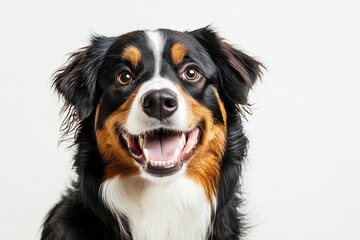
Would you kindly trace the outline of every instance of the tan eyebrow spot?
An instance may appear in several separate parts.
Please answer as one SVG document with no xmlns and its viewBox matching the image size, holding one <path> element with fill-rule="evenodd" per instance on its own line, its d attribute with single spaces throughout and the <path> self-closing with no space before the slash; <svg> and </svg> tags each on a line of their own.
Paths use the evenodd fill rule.
<svg viewBox="0 0 360 240">
<path fill-rule="evenodd" d="M 142 55 L 140 51 L 137 47 L 131 46 L 127 46 L 129 47 L 126 47 L 122 55 L 123 58 L 131 63 L 135 69 L 140 63 L 142 58 Z"/>
<path fill-rule="evenodd" d="M 171 59 L 174 64 L 177 65 L 182 62 L 185 57 L 188 53 L 189 50 L 187 46 L 181 43 L 176 43 L 172 46 L 171 51 Z"/>
</svg>

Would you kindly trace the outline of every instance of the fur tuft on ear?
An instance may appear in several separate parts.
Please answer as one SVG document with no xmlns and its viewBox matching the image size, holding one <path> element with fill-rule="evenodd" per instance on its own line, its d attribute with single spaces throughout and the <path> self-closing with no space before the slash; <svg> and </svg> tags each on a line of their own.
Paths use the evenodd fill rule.
<svg viewBox="0 0 360 240">
<path fill-rule="evenodd" d="M 102 64 L 106 53 L 108 49 L 115 39 L 101 36 L 93 36 L 90 45 L 80 49 L 76 52 L 70 55 L 69 59 L 67 64 L 56 71 L 54 75 L 52 86 L 55 90 L 64 100 L 62 111 L 64 115 L 64 120 L 61 126 L 61 131 L 67 134 L 76 128 L 77 123 L 87 118 L 92 112 L 94 108 L 94 103 L 96 91 L 96 83 L 98 71 Z"/>
<path fill-rule="evenodd" d="M 235 48 L 223 40 L 215 31 L 208 27 L 206 27 L 190 32 L 209 53 L 212 59 L 217 66 L 220 77 L 220 82 L 225 95 L 229 101 L 233 103 L 235 106 L 242 105 L 248 105 L 248 93 L 251 88 L 257 79 L 261 77 L 261 68 L 265 68 L 262 64 L 253 58 L 241 51 Z"/>
</svg>

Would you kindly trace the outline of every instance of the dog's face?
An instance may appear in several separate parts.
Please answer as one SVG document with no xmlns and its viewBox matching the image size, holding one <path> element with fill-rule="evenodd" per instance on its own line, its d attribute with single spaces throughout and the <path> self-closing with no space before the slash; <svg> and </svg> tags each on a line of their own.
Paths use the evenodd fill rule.
<svg viewBox="0 0 360 240">
<path fill-rule="evenodd" d="M 69 65 L 59 71 L 54 82 L 56 89 L 63 94 L 68 105 L 74 108 L 80 120 L 92 122 L 99 152 L 105 163 L 104 177 L 108 179 L 116 176 L 127 177 L 137 175 L 152 181 L 169 180 L 183 174 L 203 185 L 209 198 L 215 190 L 219 181 L 222 157 L 226 148 L 227 124 L 227 109 L 239 104 L 246 104 L 248 91 L 260 73 L 258 62 L 223 41 L 212 31 L 206 28 L 190 32 L 178 32 L 169 30 L 147 31 L 137 31 L 114 38 L 96 37 L 90 46 L 74 54 Z"/>
<path fill-rule="evenodd" d="M 222 101 L 217 90 L 216 67 L 206 50 L 193 38 L 189 34 L 165 31 L 154 32 L 135 32 L 118 38 L 109 49 L 99 72 L 99 88 L 102 93 L 97 108 L 95 119 L 95 126 L 98 145 L 106 161 L 111 162 L 106 173 L 112 176 L 118 174 L 126 175 L 139 173 L 148 178 L 164 177 L 176 174 L 185 168 L 191 170 L 195 161 L 200 161 L 205 171 L 218 171 L 214 165 L 216 159 L 209 161 L 205 159 L 206 154 L 213 151 L 217 155 L 221 155 L 224 149 L 226 129 L 226 115 Z M 199 155 L 192 161 L 186 164 L 193 155 Z"/>
</svg>

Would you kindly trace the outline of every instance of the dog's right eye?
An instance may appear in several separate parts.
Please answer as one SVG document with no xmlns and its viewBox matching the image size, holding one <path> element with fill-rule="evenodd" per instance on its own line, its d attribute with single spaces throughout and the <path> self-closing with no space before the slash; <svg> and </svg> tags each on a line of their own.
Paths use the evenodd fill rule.
<svg viewBox="0 0 360 240">
<path fill-rule="evenodd" d="M 133 79 L 131 74 L 129 74 L 131 73 L 127 71 L 123 71 L 121 72 L 117 75 L 117 76 L 116 80 L 118 84 L 122 85 L 126 85 L 132 82 Z"/>
</svg>

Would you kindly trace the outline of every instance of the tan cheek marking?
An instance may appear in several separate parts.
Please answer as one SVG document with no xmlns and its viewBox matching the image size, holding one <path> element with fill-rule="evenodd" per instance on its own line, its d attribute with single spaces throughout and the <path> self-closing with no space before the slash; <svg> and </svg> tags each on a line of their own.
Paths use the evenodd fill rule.
<svg viewBox="0 0 360 240">
<path fill-rule="evenodd" d="M 142 58 L 142 55 L 139 49 L 133 46 L 128 46 L 130 47 L 126 47 L 122 55 L 123 58 L 131 63 L 135 69 L 140 63 Z"/>
<path fill-rule="evenodd" d="M 226 121 L 224 125 L 219 124 L 215 124 L 210 110 L 205 107 L 183 91 L 179 85 L 177 87 L 184 98 L 189 109 L 189 126 L 193 127 L 200 123 L 204 123 L 202 135 L 202 141 L 196 151 L 188 163 L 186 175 L 191 179 L 201 184 L 210 203 L 213 204 L 213 197 L 217 192 L 219 185 L 220 177 L 221 161 L 224 154 L 226 142 L 226 132 L 227 134 Z"/>
<path fill-rule="evenodd" d="M 171 51 L 171 58 L 172 62 L 176 65 L 180 64 L 188 53 L 189 50 L 188 47 L 181 43 L 176 43 L 172 46 Z"/>
<path fill-rule="evenodd" d="M 226 124 L 227 121 L 227 116 L 224 104 L 221 99 L 216 88 L 214 86 L 213 88 L 214 92 L 218 102 L 219 106 L 223 119 Z"/>
<path fill-rule="evenodd" d="M 126 147 L 120 143 L 120 139 L 115 129 L 120 125 L 124 125 L 127 120 L 130 110 L 132 104 L 136 96 L 136 92 L 131 95 L 127 101 L 109 116 L 107 118 L 102 128 L 100 129 L 96 129 L 96 123 L 95 124 L 96 135 L 97 143 L 101 156 L 102 155 L 105 162 L 105 179 L 109 179 L 119 175 L 123 177 L 127 177 L 139 174 L 139 168 L 135 164 Z M 96 114 L 96 121 L 97 122 L 100 106 L 101 108 L 101 102 L 97 105 Z"/>
</svg>

